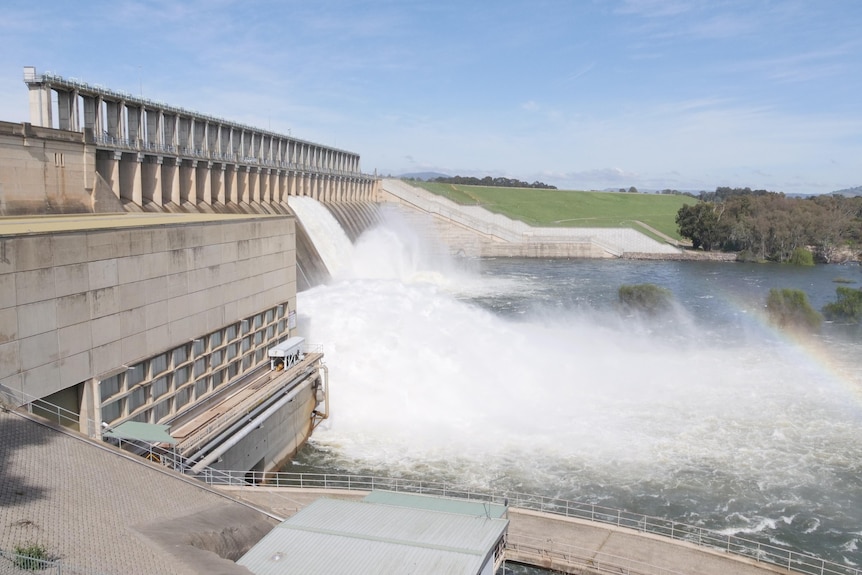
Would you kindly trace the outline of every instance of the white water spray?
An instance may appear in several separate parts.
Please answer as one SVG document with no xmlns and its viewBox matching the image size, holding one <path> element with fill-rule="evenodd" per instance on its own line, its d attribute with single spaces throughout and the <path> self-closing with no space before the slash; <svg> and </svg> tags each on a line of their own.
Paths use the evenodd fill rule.
<svg viewBox="0 0 862 575">
<path fill-rule="evenodd" d="M 726 517 L 727 532 L 776 528 L 786 516 L 810 529 L 811 512 L 792 514 L 785 509 L 810 506 L 796 491 L 800 487 L 836 483 L 836 470 L 861 469 L 862 449 L 857 439 L 858 412 L 848 409 L 829 381 L 776 340 L 761 343 L 742 336 L 735 344 L 718 346 L 696 331 L 692 320 L 675 324 L 682 332 L 671 338 L 647 328 L 635 329 L 612 313 L 549 310 L 508 319 L 464 300 L 482 295 L 505 301 L 506 296 L 529 294 L 534 278 L 493 283 L 465 271 L 454 273 L 455 264 L 430 259 L 394 229 L 384 227 L 361 237 L 333 283 L 298 294 L 298 308 L 312 342 L 323 344 L 331 377 L 332 418 L 316 430 L 311 442 L 328 453 L 331 465 L 383 474 L 413 474 L 487 487 L 539 488 L 555 493 L 583 493 L 586 485 L 597 498 L 612 492 L 638 498 L 653 497 L 671 506 L 680 492 L 689 505 L 711 507 L 711 513 Z M 777 506 L 771 519 L 763 507 Z M 758 509 L 744 508 L 758 498 Z"/>
</svg>

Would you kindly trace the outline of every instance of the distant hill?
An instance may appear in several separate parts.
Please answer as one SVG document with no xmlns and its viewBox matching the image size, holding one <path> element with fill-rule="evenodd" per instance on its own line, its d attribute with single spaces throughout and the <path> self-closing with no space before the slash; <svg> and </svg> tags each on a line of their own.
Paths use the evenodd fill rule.
<svg viewBox="0 0 862 575">
<path fill-rule="evenodd" d="M 419 172 L 415 173 L 409 173 L 400 175 L 399 178 L 408 179 L 420 180 L 425 181 L 430 181 L 440 177 L 445 178 L 451 177 L 448 175 L 443 173 L 433 172 Z"/>
<path fill-rule="evenodd" d="M 837 194 L 847 196 L 862 196 L 862 186 L 858 186 L 850 188 L 844 189 L 833 192 L 833 194 Z"/>
</svg>

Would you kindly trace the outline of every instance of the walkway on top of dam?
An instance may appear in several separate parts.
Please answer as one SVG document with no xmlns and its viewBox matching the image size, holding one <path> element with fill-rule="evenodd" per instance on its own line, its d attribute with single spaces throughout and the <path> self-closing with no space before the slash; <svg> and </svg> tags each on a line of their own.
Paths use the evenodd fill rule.
<svg viewBox="0 0 862 575">
<path fill-rule="evenodd" d="M 860 572 L 807 556 L 789 555 L 792 569 L 730 552 L 719 548 L 643 532 L 639 530 L 511 506 L 507 514 L 510 521 L 506 547 L 506 560 L 565 573 L 614 573 L 632 575 L 724 575 L 728 574 L 751 575 L 808 573 L 854 575 Z M 358 500 L 369 494 L 368 490 L 253 486 L 216 486 L 224 493 L 286 519 L 320 497 Z"/>
</svg>

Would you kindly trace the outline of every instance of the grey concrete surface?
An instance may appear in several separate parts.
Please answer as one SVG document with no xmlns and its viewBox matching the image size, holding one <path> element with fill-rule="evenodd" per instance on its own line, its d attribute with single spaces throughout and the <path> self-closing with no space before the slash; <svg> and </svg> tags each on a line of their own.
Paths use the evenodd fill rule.
<svg viewBox="0 0 862 575">
<path fill-rule="evenodd" d="M 121 454 L 115 449 L 41 423 L 17 413 L 0 411 L 0 550 L 13 551 L 16 546 L 34 544 L 43 546 L 51 556 L 70 567 L 62 572 L 110 575 L 141 575 L 248 574 L 248 570 L 232 563 L 278 522 L 263 512 L 233 500 L 196 481 L 134 456 Z"/>
</svg>

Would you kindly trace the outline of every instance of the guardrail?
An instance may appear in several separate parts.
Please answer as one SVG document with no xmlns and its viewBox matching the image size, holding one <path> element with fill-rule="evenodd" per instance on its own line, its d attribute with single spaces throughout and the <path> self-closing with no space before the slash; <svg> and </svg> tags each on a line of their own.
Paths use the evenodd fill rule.
<svg viewBox="0 0 862 575">
<path fill-rule="evenodd" d="M 773 565 L 799 573 L 815 575 L 862 575 L 862 569 L 827 561 L 817 557 L 772 545 L 666 519 L 564 499 L 516 492 L 478 492 L 443 483 L 397 478 L 342 474 L 318 474 L 279 472 L 242 472 L 220 471 L 217 477 L 200 476 L 202 480 L 212 484 L 243 485 L 266 485 L 274 487 L 314 488 L 368 491 L 375 490 L 399 491 L 489 502 L 630 529 L 692 544 Z"/>
<path fill-rule="evenodd" d="M 814 575 L 862 575 L 862 568 L 839 564 L 810 555 L 772 545 L 666 519 L 571 500 L 517 492 L 486 492 L 466 490 L 461 487 L 440 482 L 362 475 L 218 470 L 206 467 L 195 477 L 208 485 L 256 487 L 281 487 L 368 491 L 379 490 L 424 494 L 488 502 L 629 529 L 684 542 L 777 566 L 792 572 Z M 192 463 L 176 453 L 145 443 L 121 440 L 120 444 L 135 446 L 139 455 L 181 472 L 187 472 Z M 41 415 L 57 416 L 57 423 L 78 429 L 78 415 L 42 400 L 30 398 L 29 411 Z M 27 395 L 0 385 L 0 399 L 5 397 L 7 403 L 15 402 Z M 631 570 L 632 575 L 662 575 Z M 560 552 L 544 548 L 545 554 Z M 88 419 L 88 427 L 93 427 L 95 423 Z"/>
<path fill-rule="evenodd" d="M 86 569 L 67 564 L 58 559 L 42 559 L 33 554 L 24 554 L 0 549 L 0 574 L 20 574 L 37 572 L 44 575 L 106 575 L 101 571 Z"/>
<path fill-rule="evenodd" d="M 662 568 L 648 563 L 587 548 L 570 545 L 555 543 L 550 548 L 545 540 L 508 534 L 505 546 L 507 560 L 511 560 L 554 569 L 559 568 L 577 569 L 589 573 L 621 575 L 689 575 L 678 571 Z"/>
</svg>

